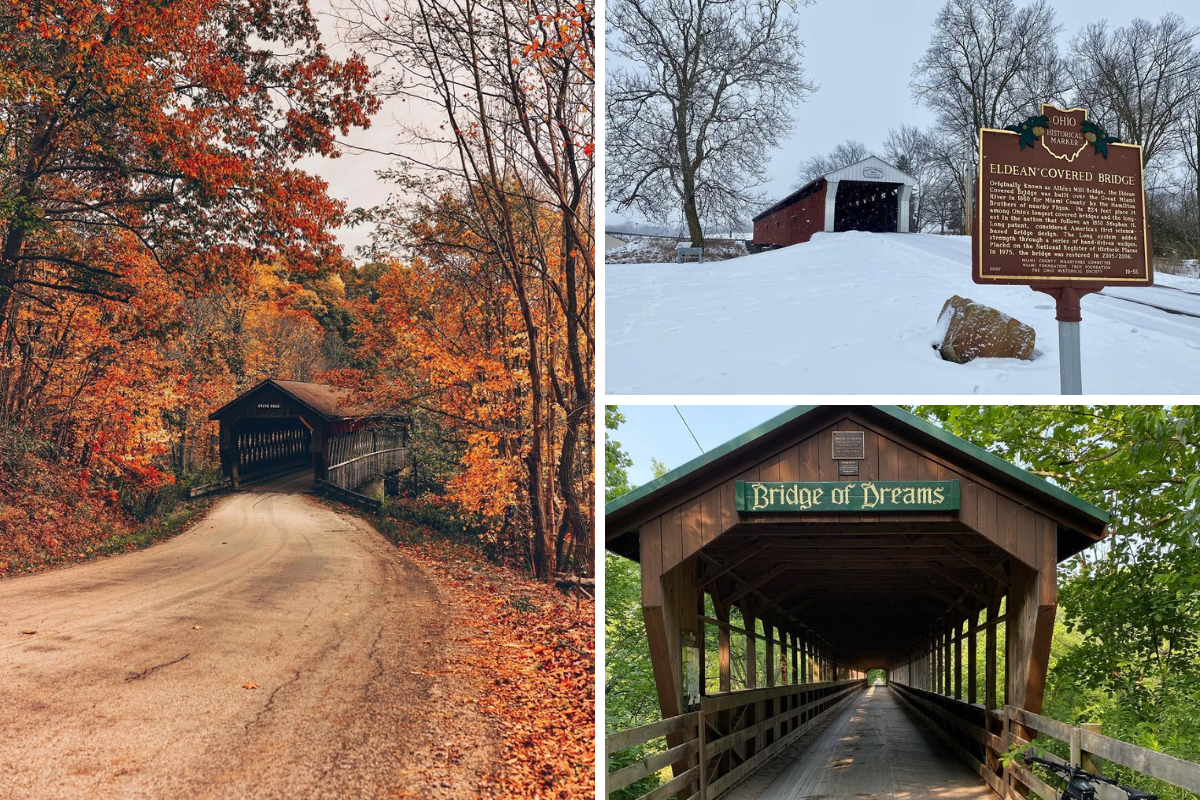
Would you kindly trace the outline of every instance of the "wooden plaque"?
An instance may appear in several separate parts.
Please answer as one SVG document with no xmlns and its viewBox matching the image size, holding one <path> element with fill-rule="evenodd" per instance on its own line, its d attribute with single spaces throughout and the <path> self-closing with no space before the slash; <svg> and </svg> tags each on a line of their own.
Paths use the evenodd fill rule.
<svg viewBox="0 0 1200 800">
<path fill-rule="evenodd" d="M 1151 254 L 1148 247 L 1141 146 L 1116 143 L 1102 129 L 1088 122 L 1084 109 L 1063 110 L 1044 103 L 1041 117 L 1032 117 L 1012 130 L 982 129 L 979 134 L 979 163 L 972 254 L 974 282 L 984 284 L 1026 284 L 1037 288 L 1055 286 L 1149 285 L 1153 282 Z"/>
<path fill-rule="evenodd" d="M 834 431 L 832 442 L 832 457 L 837 460 L 865 459 L 865 433 L 860 431 Z"/>
</svg>

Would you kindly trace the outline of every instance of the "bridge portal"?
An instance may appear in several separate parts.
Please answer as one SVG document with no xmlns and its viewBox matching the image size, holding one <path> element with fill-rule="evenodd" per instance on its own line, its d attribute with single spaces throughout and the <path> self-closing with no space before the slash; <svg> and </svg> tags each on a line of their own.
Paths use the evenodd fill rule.
<svg viewBox="0 0 1200 800">
<path fill-rule="evenodd" d="M 606 506 L 606 547 L 641 564 L 643 613 L 662 717 L 698 714 L 698 747 L 682 730 L 667 733 L 676 780 L 713 799 L 741 784 L 783 749 L 863 700 L 868 669 L 885 668 L 888 684 L 876 689 L 944 731 L 952 751 L 986 784 L 1002 795 L 1002 772 L 997 756 L 1006 704 L 1035 713 L 1041 710 L 1055 613 L 1057 564 L 1106 535 L 1106 512 L 898 408 L 859 406 L 797 407 Z"/>
<path fill-rule="evenodd" d="M 220 455 L 223 472 L 235 486 L 291 471 L 310 468 L 315 478 L 351 490 L 372 479 L 406 466 L 410 448 L 410 427 L 408 419 L 379 412 L 356 402 L 351 391 L 323 384 L 266 379 L 209 415 L 220 423 Z"/>
</svg>

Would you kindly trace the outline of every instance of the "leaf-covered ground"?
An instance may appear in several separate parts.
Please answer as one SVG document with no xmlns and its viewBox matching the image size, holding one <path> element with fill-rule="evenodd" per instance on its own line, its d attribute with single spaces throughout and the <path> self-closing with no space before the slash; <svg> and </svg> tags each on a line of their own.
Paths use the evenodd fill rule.
<svg viewBox="0 0 1200 800">
<path fill-rule="evenodd" d="M 512 569 L 494 564 L 470 548 L 442 541 L 398 544 L 400 551 L 436 577 L 446 600 L 456 606 L 458 626 L 449 634 L 460 646 L 448 657 L 447 673 L 478 689 L 452 699 L 476 704 L 499 734 L 499 761 L 481 789 L 482 796 L 536 798 L 594 798 L 594 712 L 595 662 L 594 601 L 567 596 Z"/>
</svg>

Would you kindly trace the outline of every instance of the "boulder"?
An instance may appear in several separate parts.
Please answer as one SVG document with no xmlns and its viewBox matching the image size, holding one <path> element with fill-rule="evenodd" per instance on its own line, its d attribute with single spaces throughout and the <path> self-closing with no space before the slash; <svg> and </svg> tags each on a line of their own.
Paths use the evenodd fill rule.
<svg viewBox="0 0 1200 800">
<path fill-rule="evenodd" d="M 1014 318 L 986 305 L 955 295 L 946 301 L 938 318 L 938 331 L 943 333 L 938 349 L 943 359 L 958 363 L 966 363 L 976 358 L 1016 358 L 1029 361 L 1033 358 L 1036 336 L 1034 329 Z"/>
</svg>

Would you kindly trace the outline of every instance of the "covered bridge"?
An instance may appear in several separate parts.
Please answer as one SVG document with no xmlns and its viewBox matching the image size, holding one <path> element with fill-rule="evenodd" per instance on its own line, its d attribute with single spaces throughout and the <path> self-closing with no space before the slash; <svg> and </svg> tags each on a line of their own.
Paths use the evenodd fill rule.
<svg viewBox="0 0 1200 800">
<path fill-rule="evenodd" d="M 799 406 L 606 505 L 606 549 L 640 563 L 643 613 L 663 725 L 653 735 L 666 735 L 681 797 L 753 796 L 743 783 L 822 717 L 849 708 L 846 726 L 873 724 L 863 695 L 867 670 L 883 669 L 889 686 L 872 688 L 898 709 L 903 704 L 928 719 L 946 740 L 942 750 L 983 794 L 936 794 L 949 797 L 1003 796 L 1004 773 L 996 756 L 1007 748 L 1004 705 L 1037 714 L 1042 706 L 1056 607 L 1056 565 L 1105 537 L 1108 516 L 1103 510 L 899 408 L 864 406 Z M 879 723 L 885 731 L 878 747 L 897 746 L 901 722 Z M 900 795 L 885 786 L 870 796 L 933 796 L 931 787 L 917 786 Z M 918 756 L 894 752 L 873 755 L 877 767 Z M 871 762 L 864 753 L 850 756 L 842 767 L 866 770 Z M 638 737 L 615 734 L 608 744 L 619 749 Z M 1032 738 L 1032 729 L 1017 728 L 1015 735 Z M 861 731 L 830 743 L 861 739 Z M 832 795 L 856 795 L 846 785 Z"/>
<path fill-rule="evenodd" d="M 809 241 L 814 233 L 825 231 L 909 232 L 909 209 L 912 192 L 917 183 L 914 178 L 874 156 L 812 180 L 753 219 L 753 245 L 757 247 L 770 246 L 787 246 Z"/>
<path fill-rule="evenodd" d="M 408 459 L 411 435 L 409 422 L 405 418 L 379 413 L 355 401 L 352 391 L 328 385 L 296 381 L 266 379 L 211 414 L 209 419 L 219 421 L 219 448 L 222 470 L 234 486 L 289 471 L 310 468 L 316 478 L 350 491 L 370 480 L 403 467 Z"/>
</svg>

